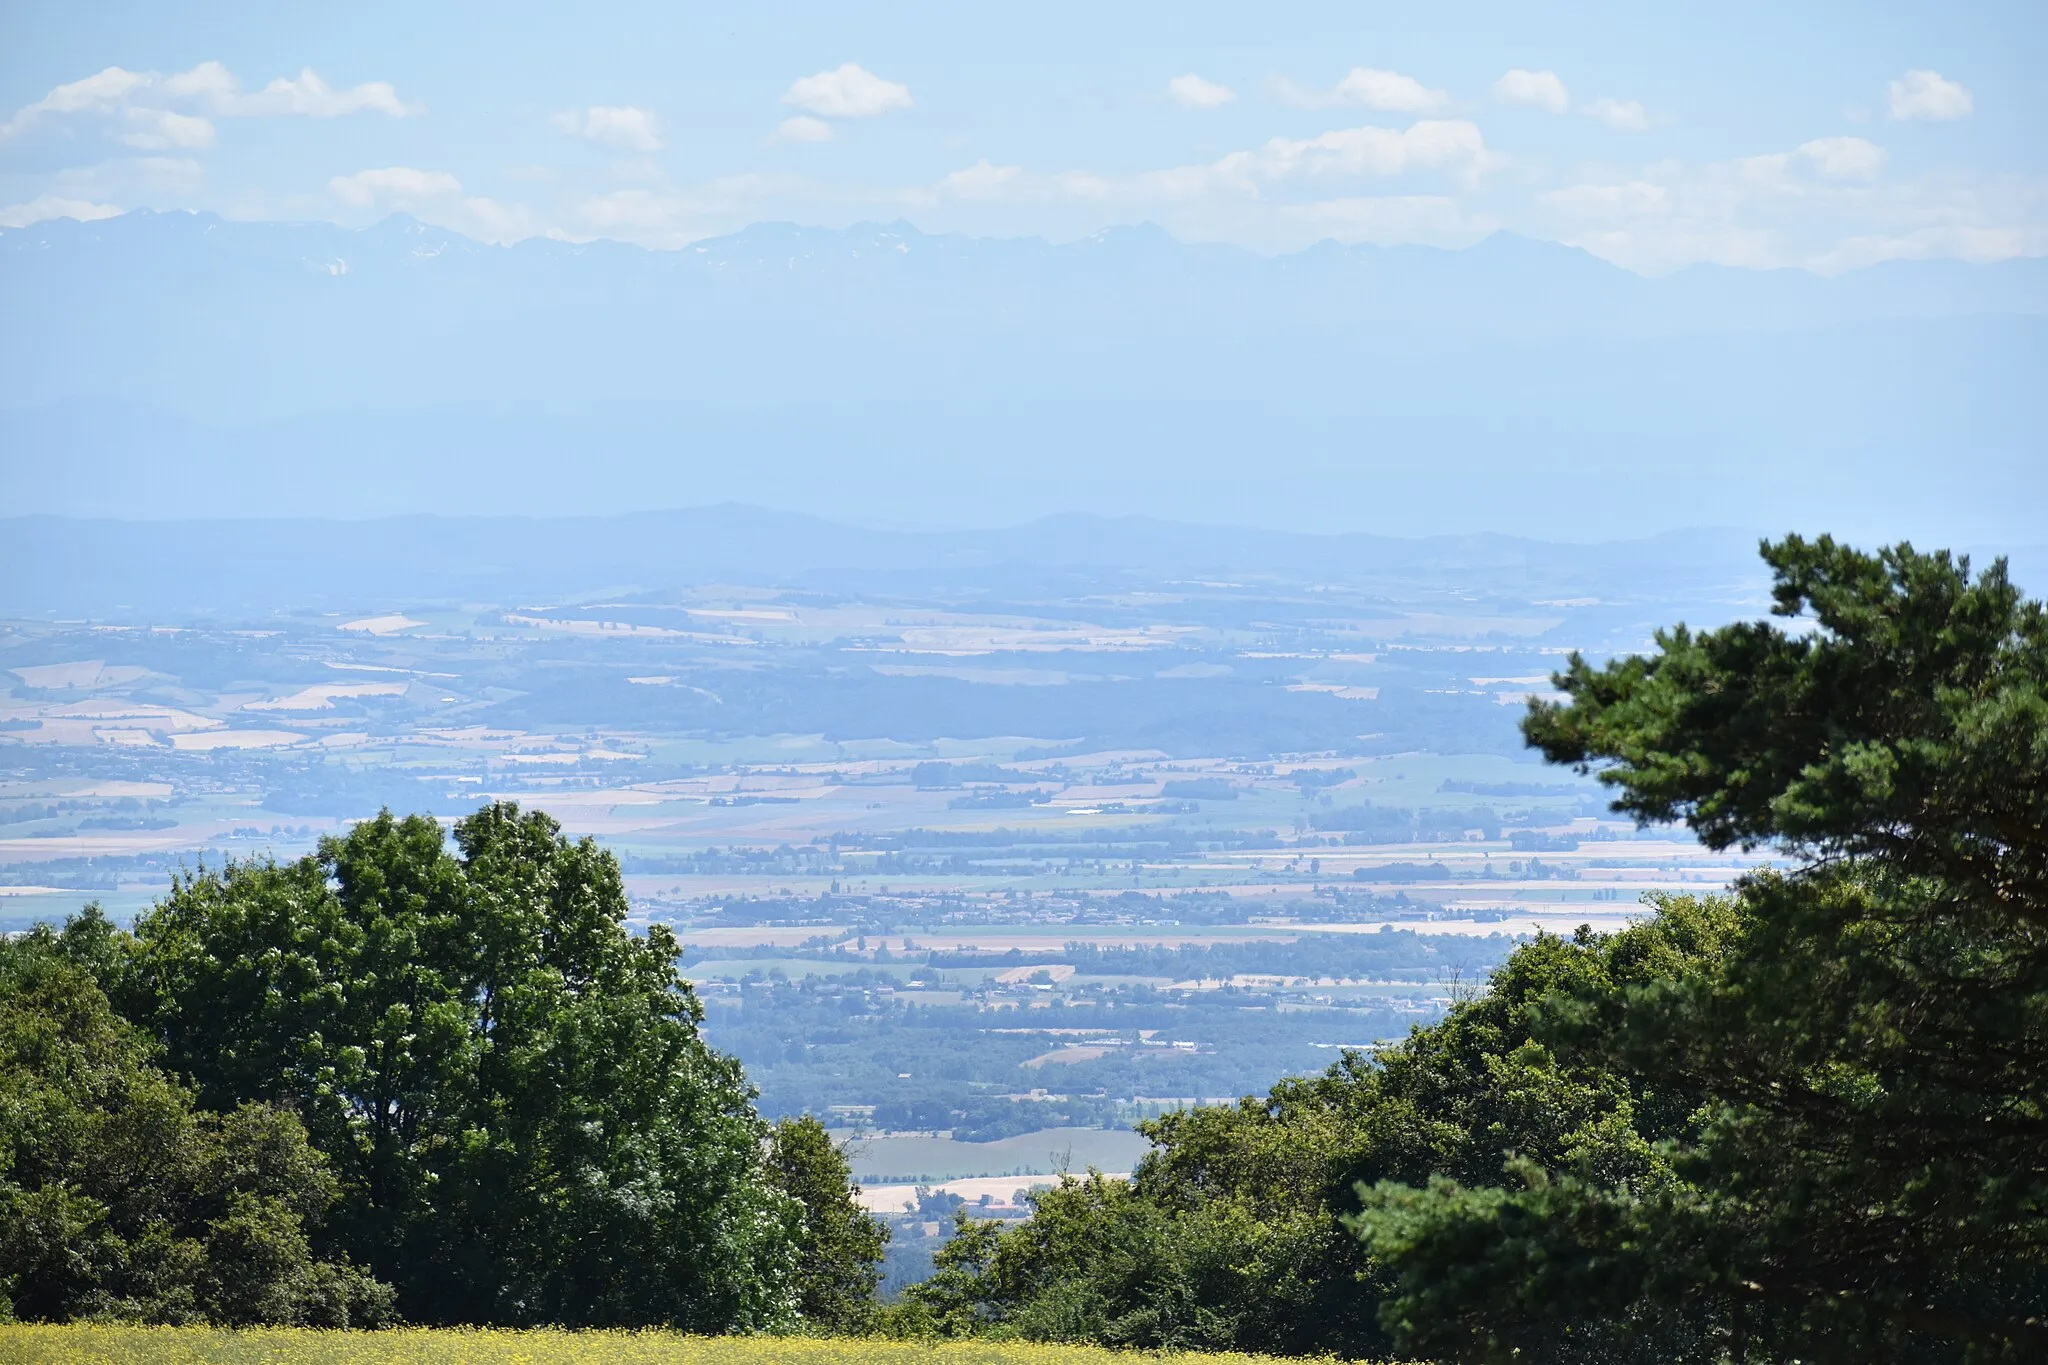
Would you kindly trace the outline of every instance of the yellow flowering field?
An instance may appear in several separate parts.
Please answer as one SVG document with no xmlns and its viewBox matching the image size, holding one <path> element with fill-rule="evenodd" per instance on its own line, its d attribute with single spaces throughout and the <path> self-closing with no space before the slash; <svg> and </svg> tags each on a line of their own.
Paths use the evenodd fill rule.
<svg viewBox="0 0 2048 1365">
<path fill-rule="evenodd" d="M 1190 1365 L 1261 1365 L 1271 1358 L 1223 1353 L 1175 1356 L 1122 1353 L 1091 1347 L 977 1341 L 913 1342 L 853 1338 L 695 1337 L 663 1332 L 542 1331 L 414 1329 L 355 1331 L 13 1325 L 0 1327 L 0 1361 L 8 1365 L 265 1365 L 310 1361 L 322 1365 L 1120 1365 L 1139 1359 L 1151 1362 L 1185 1361 Z"/>
</svg>

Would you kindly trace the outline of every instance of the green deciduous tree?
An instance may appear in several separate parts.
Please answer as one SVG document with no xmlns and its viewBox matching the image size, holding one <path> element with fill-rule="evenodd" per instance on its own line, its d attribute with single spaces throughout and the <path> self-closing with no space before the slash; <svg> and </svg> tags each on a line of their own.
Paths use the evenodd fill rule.
<svg viewBox="0 0 2048 1365">
<path fill-rule="evenodd" d="M 808 1327 L 841 1332 L 863 1330 L 872 1323 L 888 1228 L 859 1204 L 848 1157 L 818 1120 L 809 1115 L 779 1120 L 772 1129 L 768 1164 L 769 1176 L 776 1187 L 797 1202 L 802 1210 L 801 1252 L 797 1270 L 798 1311 Z"/>
<path fill-rule="evenodd" d="M 663 927 L 632 937 L 617 862 L 589 841 L 568 841 L 546 815 L 493 804 L 455 825 L 453 853 L 432 818 L 379 816 L 293 864 L 241 863 L 187 877 L 137 923 L 134 949 L 117 986 L 133 1016 L 164 1041 L 167 1061 L 216 1109 L 269 1101 L 298 1111 L 342 1184 L 333 1230 L 338 1245 L 396 1287 L 404 1316 L 426 1322 L 669 1324 L 701 1331 L 772 1327 L 795 1320 L 805 1206 L 777 1187 L 765 1160 L 767 1137 L 738 1064 L 703 1043 L 700 1005 L 677 971 L 675 942 Z"/>
<path fill-rule="evenodd" d="M 82 966 L 67 949 L 109 946 L 111 934 L 95 912 L 62 941 L 45 929 L 0 946 L 0 1309 L 25 1319 L 113 1318 L 154 1322 L 376 1324 L 388 1314 L 391 1291 L 350 1266 L 317 1259 L 308 1236 L 336 1199 L 336 1182 L 295 1117 L 263 1104 L 244 1104 L 223 1115 L 196 1111 L 189 1091 L 151 1064 L 149 1041 L 115 1014 L 88 968 L 112 962 L 104 954 Z"/>
</svg>

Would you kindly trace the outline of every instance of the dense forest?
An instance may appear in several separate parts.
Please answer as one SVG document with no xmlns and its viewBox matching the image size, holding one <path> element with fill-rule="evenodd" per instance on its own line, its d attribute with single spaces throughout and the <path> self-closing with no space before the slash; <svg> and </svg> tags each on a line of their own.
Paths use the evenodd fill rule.
<svg viewBox="0 0 2048 1365">
<path fill-rule="evenodd" d="M 799 1329 L 1040 1338 L 1154 1348 L 1220 1347 L 1351 1358 L 1549 1361 L 2018 1361 L 2048 1354 L 2048 615 L 1992 567 L 1899 547 L 1872 554 L 1796 537 L 1766 546 L 1779 618 L 1702 633 L 1672 627 L 1649 655 L 1567 665 L 1560 703 L 1533 702 L 1523 734 L 1552 761 L 1598 773 L 1620 809 L 1646 821 L 1682 820 L 1712 847 L 1775 845 L 1787 860 L 1719 895 L 1657 897 L 1627 931 L 1529 940 L 1439 1023 L 1233 1106 L 1179 1111 L 1147 1125 L 1156 1145 L 1130 1181 L 1066 1178 L 1019 1224 L 961 1219 L 931 1278 L 887 1307 L 874 1303 L 882 1231 L 853 1201 L 845 1159 L 814 1120 L 763 1121 L 740 1065 L 708 1047 L 667 931 L 629 936 L 617 862 L 540 815 L 494 804 L 445 832 L 432 819 L 379 817 L 294 864 L 238 863 L 185 878 L 128 932 L 91 913 L 0 948 L 0 1298 L 26 1319 L 664 1324 L 704 1331 Z"/>
</svg>

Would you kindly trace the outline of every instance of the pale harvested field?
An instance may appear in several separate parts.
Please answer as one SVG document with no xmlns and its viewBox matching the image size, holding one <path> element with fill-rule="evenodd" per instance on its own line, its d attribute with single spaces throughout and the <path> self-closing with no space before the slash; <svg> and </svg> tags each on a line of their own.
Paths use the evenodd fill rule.
<svg viewBox="0 0 2048 1365">
<path fill-rule="evenodd" d="M 976 1206 L 985 1194 L 996 1205 L 1017 1206 L 1030 1190 L 1047 1188 L 1056 1182 L 1056 1177 L 983 1177 L 947 1181 L 927 1187 L 959 1196 Z M 873 1213 L 901 1213 L 915 1207 L 918 1186 L 913 1183 L 859 1186 L 859 1201 L 864 1208 Z M 1108 1173 L 1112 1179 L 1128 1179 L 1128 1172 Z"/>
<path fill-rule="evenodd" d="M 304 733 L 276 730 L 212 730 L 176 734 L 171 739 L 175 749 L 190 751 L 209 751 L 223 749 L 254 749 L 287 747 L 307 741 L 310 737 Z"/>
<path fill-rule="evenodd" d="M 416 620 L 401 614 L 388 614 L 360 619 L 340 624 L 337 628 L 343 631 L 357 632 L 374 636 L 386 636 L 425 626 L 427 622 Z"/>
<path fill-rule="evenodd" d="M 1105 1046 L 1066 1046 L 1026 1060 L 1019 1064 L 1024 1067 L 1035 1069 L 1050 1065 L 1072 1064 L 1098 1060 L 1110 1054 L 1112 1048 Z"/>
<path fill-rule="evenodd" d="M 149 669 L 130 665 L 107 666 L 101 659 L 84 661 L 16 667 L 10 670 L 28 686 L 39 689 L 79 689 L 115 686 L 138 680 L 148 675 Z"/>
<path fill-rule="evenodd" d="M 343 682 L 311 685 L 280 697 L 244 702 L 239 709 L 246 711 L 269 711 L 292 712 L 329 710 L 337 699 L 377 696 L 396 696 L 404 694 L 411 684 L 404 682 L 376 682 L 354 683 Z"/>
</svg>

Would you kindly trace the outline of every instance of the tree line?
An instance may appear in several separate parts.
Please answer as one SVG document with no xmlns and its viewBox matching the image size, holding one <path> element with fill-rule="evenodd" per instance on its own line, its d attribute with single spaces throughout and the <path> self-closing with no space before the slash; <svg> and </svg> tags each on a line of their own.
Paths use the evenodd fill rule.
<svg viewBox="0 0 2048 1365">
<path fill-rule="evenodd" d="M 1654 652 L 1596 666 L 1576 655 L 1522 728 L 1549 759 L 1598 773 L 1620 809 L 1646 821 L 1685 821 L 1710 847 L 1777 845 L 1788 860 L 1714 896 L 1663 895 L 1626 931 L 1529 940 L 1440 1022 L 1229 1107 L 1177 1112 L 1147 1125 L 1156 1146 L 1131 1179 L 1065 1178 L 1017 1225 L 960 1218 L 931 1278 L 882 1311 L 872 1305 L 881 1230 L 853 1204 L 843 1157 L 816 1123 L 763 1125 L 738 1067 L 705 1047 L 666 932 L 627 936 L 616 863 L 540 816 L 494 805 L 458 825 L 452 854 L 433 821 L 379 818 L 293 865 L 243 864 L 186 878 L 128 934 L 91 915 L 9 944 L 0 959 L 0 1270 L 16 1315 L 260 1320 L 665 1323 L 706 1331 L 799 1327 L 1318 1355 L 1514 1361 L 2018 1361 L 2048 1353 L 2048 617 L 2005 574 L 1902 545 L 1873 554 L 1795 537 L 1765 546 L 1781 619 L 1659 634 Z"/>
</svg>

